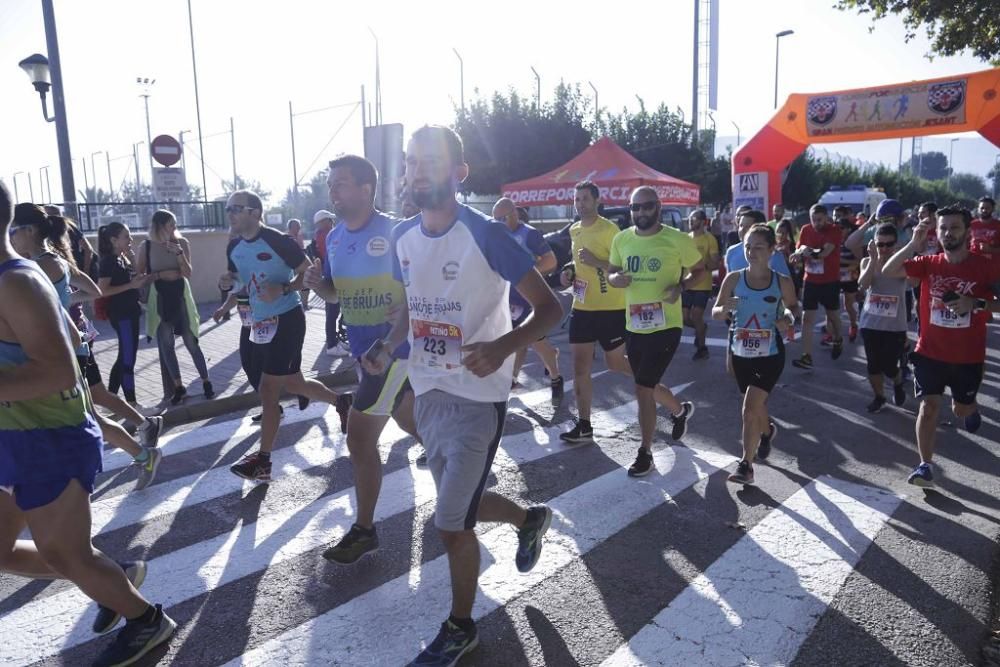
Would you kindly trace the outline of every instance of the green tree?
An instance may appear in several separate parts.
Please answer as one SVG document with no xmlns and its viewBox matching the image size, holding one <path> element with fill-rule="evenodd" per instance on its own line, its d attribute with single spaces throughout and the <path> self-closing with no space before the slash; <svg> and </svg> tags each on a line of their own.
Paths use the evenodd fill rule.
<svg viewBox="0 0 1000 667">
<path fill-rule="evenodd" d="M 931 151 L 918 155 L 911 156 L 910 172 L 915 173 L 919 173 L 919 177 L 929 180 L 946 180 L 951 173 L 951 169 L 947 157 L 943 152 Z"/>
<path fill-rule="evenodd" d="M 295 217 L 302 221 L 305 233 L 311 235 L 313 231 L 312 218 L 317 211 L 330 208 L 329 190 L 327 184 L 328 169 L 322 169 L 314 175 L 308 183 L 301 186 L 295 194 L 290 188 L 285 193 L 279 204 L 269 209 L 268 213 L 280 213 L 285 222 Z"/>
<path fill-rule="evenodd" d="M 951 56 L 971 50 L 974 56 L 1000 66 L 1000 13 L 995 0 L 838 0 L 836 7 L 842 10 L 855 10 L 860 14 L 870 14 L 875 21 L 892 14 L 902 17 L 906 31 L 906 41 L 912 40 L 922 28 L 931 43 L 931 52 L 927 56 Z"/>
<path fill-rule="evenodd" d="M 987 175 L 988 178 L 991 179 L 992 191 L 992 197 L 997 198 L 1000 194 L 1000 162 L 997 162 Z"/>
<path fill-rule="evenodd" d="M 970 205 L 981 197 L 987 196 L 988 192 L 987 186 L 985 180 L 980 176 L 969 173 L 957 173 L 952 176 L 949 181 L 950 189 L 957 197 L 962 202 Z"/>
</svg>

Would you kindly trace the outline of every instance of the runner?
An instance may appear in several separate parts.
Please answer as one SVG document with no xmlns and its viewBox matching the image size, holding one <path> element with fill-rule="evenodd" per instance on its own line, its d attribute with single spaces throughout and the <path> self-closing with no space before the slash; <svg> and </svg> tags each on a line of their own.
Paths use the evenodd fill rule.
<svg viewBox="0 0 1000 667">
<path fill-rule="evenodd" d="M 993 217 L 996 202 L 990 197 L 983 197 L 978 200 L 978 211 L 979 217 L 973 220 L 971 224 L 970 249 L 974 252 L 982 255 L 994 261 L 1000 261 L 1000 221 Z"/>
<path fill-rule="evenodd" d="M 66 243 L 66 225 L 64 217 L 47 215 L 38 205 L 23 203 L 16 206 L 9 232 L 12 246 L 21 255 L 35 261 L 54 286 L 61 305 L 68 313 L 73 300 L 82 301 L 71 296 L 73 287 L 90 299 L 100 296 L 100 291 L 90 278 L 77 269 Z M 144 417 L 119 397 L 108 392 L 104 386 L 88 341 L 84 340 L 75 351 L 81 372 L 93 391 L 94 402 L 110 410 L 136 426 L 145 446 L 141 446 L 124 428 L 95 411 L 94 416 L 106 442 L 130 454 L 139 470 L 135 489 L 142 490 L 154 481 L 163 453 L 155 449 L 162 426 L 162 417 Z M 85 326 L 80 332 L 84 337 L 87 330 Z M 98 395 L 103 401 L 97 403 Z"/>
<path fill-rule="evenodd" d="M 221 289 L 233 288 L 235 276 L 247 288 L 250 304 L 252 357 L 262 373 L 258 389 L 262 406 L 260 450 L 249 454 L 229 469 L 241 478 L 264 482 L 271 481 L 271 454 L 277 434 L 280 415 L 278 403 L 282 390 L 310 399 L 334 404 L 340 417 L 342 430 L 346 432 L 347 418 L 351 398 L 349 394 L 337 394 L 315 380 L 306 380 L 301 373 L 301 356 L 306 324 L 299 296 L 300 276 L 309 265 L 304 253 L 292 239 L 262 224 L 262 202 L 256 194 L 243 190 L 230 195 L 226 208 L 230 223 L 239 236 L 228 248 L 228 271 L 219 278 Z"/>
<path fill-rule="evenodd" d="M 348 343 L 341 339 L 341 333 L 338 325 L 341 314 L 341 308 L 338 300 L 325 302 L 325 334 L 326 338 L 325 353 L 329 356 L 339 357 L 350 356 L 351 352 Z M 314 221 L 315 233 L 313 242 L 316 256 L 325 267 L 327 260 L 327 238 L 334 226 L 334 214 L 328 210 L 322 209 L 314 214 Z"/>
<path fill-rule="evenodd" d="M 915 395 L 921 402 L 915 431 L 921 462 L 908 478 L 908 482 L 917 486 L 933 487 L 934 479 L 931 466 L 942 398 L 946 386 L 951 392 L 953 413 L 964 420 L 965 429 L 974 434 L 982 425 L 976 402 L 976 396 L 983 377 L 986 348 L 986 325 L 992 312 L 1000 311 L 989 286 L 1000 278 L 1000 273 L 981 255 L 971 254 L 968 247 L 971 214 L 966 208 L 946 207 L 938 210 L 937 235 L 944 251 L 936 255 L 913 256 L 926 244 L 927 223 L 918 225 L 911 240 L 888 260 L 883 268 L 883 275 L 921 279 L 920 308 L 922 326 L 915 351 L 912 355 Z"/>
<path fill-rule="evenodd" d="M 696 241 L 686 234 L 660 223 L 660 198 L 651 186 L 641 186 L 632 191 L 630 208 L 634 227 L 619 232 L 613 239 L 609 259 L 609 283 L 625 292 L 628 360 L 634 377 L 638 405 L 641 442 L 635 462 L 627 469 L 630 477 L 646 476 L 653 468 L 652 443 L 656 428 L 657 390 L 661 395 L 660 400 L 670 412 L 674 426 L 672 437 L 676 440 L 683 438 L 688 420 L 696 411 L 692 402 L 681 402 L 660 382 L 679 344 L 683 325 L 683 316 L 679 298 L 686 282 L 697 285 L 704 270 L 702 256 Z"/>
<path fill-rule="evenodd" d="M 826 312 L 828 332 L 832 335 L 832 357 L 835 361 L 842 355 L 843 341 L 839 316 L 840 304 L 839 273 L 840 249 L 842 241 L 840 229 L 831 223 L 825 205 L 815 204 L 810 208 L 810 224 L 803 227 L 800 233 L 798 249 L 793 257 L 796 264 L 804 264 L 805 270 L 803 293 L 802 356 L 791 363 L 798 368 L 809 370 L 813 369 L 812 350 L 817 308 L 822 305 Z"/>
<path fill-rule="evenodd" d="M 834 209 L 835 220 L 841 232 L 842 243 L 840 247 L 839 286 L 842 296 L 843 308 L 847 313 L 849 321 L 848 341 L 853 343 L 858 338 L 858 281 L 860 273 L 860 255 L 856 255 L 851 249 L 846 246 L 846 240 L 855 230 L 853 219 L 853 213 L 848 206 L 839 206 Z M 832 337 L 828 343 L 832 344 Z"/>
<path fill-rule="evenodd" d="M 512 200 L 505 197 L 497 201 L 493 208 L 493 218 L 505 224 L 510 234 L 518 244 L 535 258 L 535 267 L 543 277 L 557 269 L 557 261 L 554 253 L 539 231 L 520 220 L 518 209 Z M 558 363 L 559 352 L 548 339 L 547 335 L 534 342 L 531 346 L 542 360 L 550 381 L 552 405 L 558 405 L 562 401 L 564 390 L 564 380 L 561 375 Z M 510 294 L 510 303 L 512 327 L 516 328 L 522 324 L 531 312 L 530 304 L 514 289 Z M 515 353 L 512 388 L 517 385 L 517 379 L 527 351 L 525 347 Z"/>
<path fill-rule="evenodd" d="M 731 321 L 730 347 L 733 371 L 740 391 L 744 396 L 742 408 L 742 435 L 743 453 L 735 472 L 727 478 L 730 482 L 755 485 L 753 462 L 755 458 L 768 459 L 778 426 L 768 417 L 767 398 L 783 372 L 785 361 L 785 351 L 782 338 L 786 330 L 793 325 L 800 308 L 791 278 L 774 271 L 770 265 L 776 242 L 774 231 L 766 224 L 755 224 L 744 237 L 745 254 L 749 261 L 749 267 L 726 275 L 712 313 L 713 319 Z"/>
<path fill-rule="evenodd" d="M 906 399 L 900 362 L 903 357 L 907 339 L 907 324 L 904 309 L 907 284 L 905 277 L 894 277 L 883 273 L 883 265 L 896 251 L 898 235 L 896 227 L 888 223 L 884 223 L 877 228 L 876 237 L 869 243 L 868 256 L 861 261 L 860 287 L 867 293 L 860 319 L 862 337 L 865 349 L 869 381 L 874 393 L 873 401 L 866 408 L 869 413 L 878 413 L 887 403 L 884 393 L 884 376 L 893 381 L 893 395 L 895 406 L 902 406 Z"/>
<path fill-rule="evenodd" d="M 507 232 L 477 211 L 456 201 L 457 186 L 468 176 L 461 140 L 453 130 L 438 126 L 424 126 L 413 134 L 406 155 L 407 182 L 421 214 L 395 227 L 391 241 L 395 277 L 404 284 L 408 307 L 400 310 L 390 334 L 381 344 L 377 341 L 361 360 L 369 373 L 380 374 L 392 366 L 391 352 L 408 339 L 411 347 L 409 374 L 416 396 L 414 410 L 417 428 L 424 442 L 438 494 L 434 521 L 447 551 L 452 583 L 452 611 L 435 638 L 410 665 L 452 665 L 479 644 L 472 613 L 480 565 L 480 547 L 474 528 L 477 521 L 508 523 L 518 528 L 517 569 L 525 573 L 533 568 L 541 553 L 542 537 L 551 523 L 552 511 L 544 505 L 523 509 L 506 498 L 483 490 L 502 434 L 512 375 L 512 353 L 536 340 L 558 322 L 562 313 L 557 299 L 534 268 L 534 261 Z M 533 312 L 518 329 L 511 329 L 507 294 L 513 284 L 533 307 Z"/>
<path fill-rule="evenodd" d="M 720 266 L 719 247 L 715 237 L 706 232 L 707 217 L 703 209 L 696 209 L 689 217 L 690 234 L 701 256 L 703 270 L 699 273 L 697 278 L 683 284 L 682 307 L 684 325 L 692 327 L 695 332 L 694 341 L 695 349 L 694 360 L 709 359 L 709 349 L 705 343 L 707 327 L 704 318 L 704 313 L 712 293 L 713 285 L 713 272 Z"/>
<path fill-rule="evenodd" d="M 117 564 L 95 548 L 91 541 L 90 493 L 94 492 L 96 475 L 101 471 L 102 436 L 93 415 L 89 394 L 73 360 L 73 348 L 80 343 L 51 283 L 33 262 L 18 258 L 8 237 L 12 214 L 11 198 L 4 184 L 0 183 L 0 342 L 0 465 L 0 570 L 35 579 L 69 579 L 99 605 L 97 632 L 109 632 L 124 615 L 128 622 L 94 662 L 97 666 L 129 664 L 168 639 L 177 626 L 158 605 L 152 606 L 134 589 L 145 576 L 145 563 Z M 32 540 L 17 539 L 26 528 Z"/>
<path fill-rule="evenodd" d="M 403 286 L 394 279 L 389 240 L 398 220 L 374 209 L 374 202 L 378 179 L 376 167 L 364 157 L 345 155 L 330 162 L 328 180 L 330 200 L 340 223 L 327 235 L 326 264 L 315 263 L 305 272 L 305 284 L 327 302 L 339 298 L 352 356 L 359 360 L 374 343 L 381 340 L 391 329 L 389 312 L 403 303 Z M 355 480 L 356 520 L 342 539 L 323 553 L 323 558 L 343 564 L 353 563 L 367 553 L 372 553 L 380 546 L 373 518 L 382 480 L 382 465 L 378 447 L 379 439 L 390 416 L 410 435 L 417 437 L 413 416 L 413 392 L 407 379 L 408 346 L 405 342 L 391 351 L 392 361 L 385 374 L 370 374 L 358 365 L 359 386 L 348 419 L 347 442 Z"/>
</svg>

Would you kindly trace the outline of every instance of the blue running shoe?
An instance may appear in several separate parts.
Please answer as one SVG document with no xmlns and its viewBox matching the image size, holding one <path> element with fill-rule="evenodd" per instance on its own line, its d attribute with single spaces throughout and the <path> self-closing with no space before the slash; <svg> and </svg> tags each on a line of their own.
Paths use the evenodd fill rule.
<svg viewBox="0 0 1000 667">
<path fill-rule="evenodd" d="M 910 475 L 907 481 L 911 484 L 923 488 L 934 488 L 933 474 L 929 463 L 921 463 Z"/>
<path fill-rule="evenodd" d="M 437 637 L 413 661 L 409 663 L 408 667 L 452 667 L 457 664 L 461 657 L 470 652 L 478 646 L 478 634 L 474 627 L 471 633 L 464 631 L 449 620 L 443 623 Z"/>
</svg>

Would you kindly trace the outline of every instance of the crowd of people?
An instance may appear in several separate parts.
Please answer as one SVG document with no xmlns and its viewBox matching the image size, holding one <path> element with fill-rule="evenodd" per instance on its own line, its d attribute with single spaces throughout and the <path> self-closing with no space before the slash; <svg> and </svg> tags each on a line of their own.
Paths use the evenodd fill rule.
<svg viewBox="0 0 1000 667">
<path fill-rule="evenodd" d="M 460 137 L 448 128 L 427 125 L 413 133 L 406 150 L 406 191 L 413 215 L 402 220 L 374 208 L 379 173 L 366 158 L 346 154 L 329 163 L 330 210 L 315 213 L 315 237 L 307 245 L 298 220 L 281 232 L 263 224 L 264 204 L 253 191 L 233 192 L 225 207 L 232 233 L 218 285 L 226 300 L 214 315 L 220 321 L 235 307 L 240 318 L 239 359 L 261 405 L 259 447 L 229 469 L 238 477 L 267 484 L 272 478 L 271 455 L 280 427 L 282 391 L 297 396 L 300 409 L 317 400 L 336 406 L 355 478 L 356 518 L 347 531 L 321 555 L 346 566 L 379 549 L 375 512 L 383 477 L 378 441 L 390 418 L 420 444 L 415 464 L 428 467 L 438 492 L 434 522 L 447 553 L 452 585 L 451 608 L 438 633 L 415 658 L 412 665 L 453 665 L 479 643 L 472 613 L 480 567 L 477 521 L 507 523 L 517 533 L 516 568 L 527 573 L 537 564 L 553 513 L 546 505 L 524 506 L 485 488 L 503 433 L 507 404 L 529 347 L 542 359 L 556 406 L 566 390 L 556 347 L 546 337 L 564 316 L 559 300 L 543 276 L 554 273 L 573 299 L 568 325 L 577 420 L 560 438 L 570 448 L 594 442 L 592 367 L 599 344 L 608 370 L 631 378 L 636 397 L 639 446 L 627 476 L 642 477 L 653 471 L 659 407 L 666 411 L 672 441 L 683 441 L 695 411 L 694 402 L 679 400 L 663 381 L 687 326 L 694 330 L 693 361 L 709 362 L 708 317 L 726 322 L 725 363 L 741 394 L 742 446 L 729 481 L 754 485 L 754 463 L 768 459 L 778 430 L 767 403 L 784 370 L 788 345 L 801 345 L 792 366 L 813 371 L 816 333 L 836 361 L 849 341 L 862 337 L 873 398 L 866 411 L 877 414 L 891 401 L 906 403 L 905 376 L 911 372 L 920 406 L 915 428 L 919 462 L 907 480 L 920 487 L 934 485 L 932 461 L 944 390 L 970 433 L 982 425 L 975 398 L 984 372 L 987 323 L 1000 308 L 1000 222 L 993 218 L 994 201 L 982 198 L 975 218 L 964 208 L 923 203 L 913 225 L 898 201 L 884 200 L 870 218 L 858 220 L 851 209 L 811 206 L 808 224 L 797 230 L 777 204 L 770 221 L 763 211 L 737 208 L 731 236 L 699 209 L 690 214 L 688 232 L 663 224 L 657 190 L 641 185 L 630 194 L 631 225 L 623 230 L 599 214 L 600 185 L 586 180 L 575 186 L 572 261 L 561 268 L 550 248 L 510 198 L 497 200 L 489 216 L 456 200 L 457 189 L 469 174 Z M 146 332 L 157 341 L 169 402 L 180 403 L 186 394 L 176 355 L 178 335 L 191 356 L 208 399 L 215 395 L 198 341 L 198 320 L 188 281 L 192 271 L 190 247 L 169 211 L 157 211 L 137 254 L 128 228 L 113 222 L 98 232 L 97 281 L 88 276 L 94 254 L 69 219 L 27 203 L 14 207 L 0 184 L 0 409 L 0 569 L 35 578 L 68 578 L 100 605 L 94 632 L 110 632 L 124 616 L 127 623 L 97 661 L 103 665 L 129 664 L 169 637 L 176 624 L 136 591 L 146 574 L 143 562 L 114 562 L 91 545 L 89 507 L 105 441 L 130 453 L 141 468 L 137 489 L 151 483 L 163 454 L 156 446 L 163 420 L 136 410 L 135 370 L 141 303 L 146 303 Z M 337 392 L 303 376 L 301 368 L 309 293 L 326 303 L 324 340 L 327 353 L 357 359 L 358 385 L 352 393 Z M 91 348 L 93 327 L 78 304 L 96 300 L 94 310 L 110 322 L 118 338 L 117 357 L 105 388 Z M 95 403 L 136 427 L 136 437 L 94 409 Z M 17 538 L 26 525 L 34 541 Z"/>
</svg>

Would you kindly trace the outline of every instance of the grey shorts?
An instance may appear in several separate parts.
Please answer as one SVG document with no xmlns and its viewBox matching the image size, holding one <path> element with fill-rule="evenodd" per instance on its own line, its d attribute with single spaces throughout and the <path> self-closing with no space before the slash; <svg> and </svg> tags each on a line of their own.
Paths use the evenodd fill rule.
<svg viewBox="0 0 1000 667">
<path fill-rule="evenodd" d="M 435 516 L 435 525 L 439 530 L 450 531 L 472 530 L 475 526 L 481 497 L 502 435 L 506 411 L 506 402 L 493 403 L 473 401 L 437 390 L 433 390 L 415 398 L 414 415 L 417 431 L 427 454 L 428 466 L 434 479 L 438 495 Z"/>
</svg>

